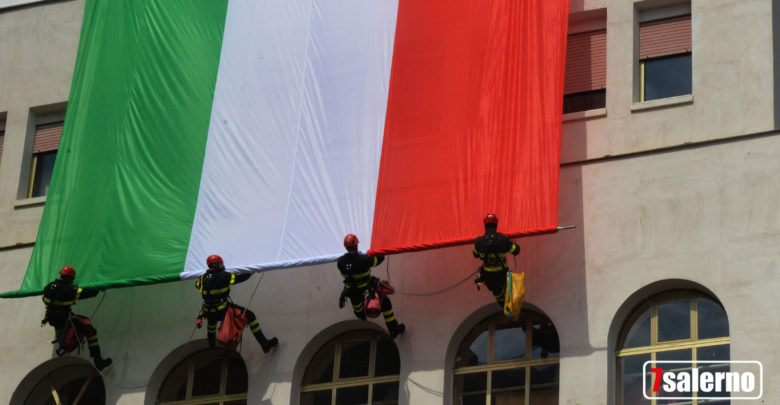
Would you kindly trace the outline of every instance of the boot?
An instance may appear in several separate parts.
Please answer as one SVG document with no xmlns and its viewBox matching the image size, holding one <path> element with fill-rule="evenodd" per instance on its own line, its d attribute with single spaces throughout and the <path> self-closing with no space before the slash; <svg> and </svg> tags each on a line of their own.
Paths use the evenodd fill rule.
<svg viewBox="0 0 780 405">
<path fill-rule="evenodd" d="M 395 325 L 391 326 L 389 323 L 388 326 L 391 338 L 394 339 L 404 332 L 405 330 L 405 325 L 403 324 L 398 324 L 398 323 L 394 321 Z"/>
<path fill-rule="evenodd" d="M 93 358 L 93 362 L 96 368 L 100 371 L 112 364 L 112 358 L 101 358 L 101 352 L 99 346 L 91 346 L 90 349 L 90 356 Z"/>
<path fill-rule="evenodd" d="M 215 348 L 216 344 L 216 334 L 214 333 L 208 333 L 207 336 L 208 343 L 210 348 Z"/>
<path fill-rule="evenodd" d="M 253 334 L 261 346 L 264 353 L 268 353 L 272 349 L 278 345 L 278 338 L 274 337 L 270 339 L 266 339 L 266 338 L 262 332 L 262 330 L 258 330 L 257 332 L 253 332 Z"/>
</svg>

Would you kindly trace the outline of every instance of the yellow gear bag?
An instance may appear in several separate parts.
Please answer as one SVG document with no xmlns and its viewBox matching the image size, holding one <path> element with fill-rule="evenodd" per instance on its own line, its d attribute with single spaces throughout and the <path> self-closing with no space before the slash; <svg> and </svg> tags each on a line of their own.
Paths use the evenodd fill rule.
<svg viewBox="0 0 780 405">
<path fill-rule="evenodd" d="M 504 314 L 515 321 L 519 319 L 523 299 L 525 292 L 525 286 L 524 273 L 514 273 L 508 270 L 507 275 L 506 291 L 504 301 Z"/>
</svg>

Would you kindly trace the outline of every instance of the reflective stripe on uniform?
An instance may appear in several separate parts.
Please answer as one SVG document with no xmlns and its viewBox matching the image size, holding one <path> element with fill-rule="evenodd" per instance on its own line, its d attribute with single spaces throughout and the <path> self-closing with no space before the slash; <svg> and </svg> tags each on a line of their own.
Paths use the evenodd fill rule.
<svg viewBox="0 0 780 405">
<path fill-rule="evenodd" d="M 43 298 L 43 301 L 47 304 L 51 304 L 57 306 L 70 306 L 75 304 L 75 300 L 71 301 L 62 301 L 52 300 L 48 298 Z"/>
<path fill-rule="evenodd" d="M 230 284 L 229 282 L 230 286 L 231 285 L 235 283 L 236 275 L 232 273 L 231 274 Z"/>
<path fill-rule="evenodd" d="M 251 322 L 248 325 L 253 333 L 256 333 L 261 330 L 261 328 L 257 320 L 256 319 Z"/>
<path fill-rule="evenodd" d="M 483 266 L 483 269 L 487 272 L 496 272 L 500 271 L 505 270 L 505 267 L 501 266 Z"/>
<path fill-rule="evenodd" d="M 207 295 L 216 295 L 228 292 L 230 289 L 229 285 L 228 287 L 227 287 L 220 289 L 212 290 L 208 290 L 202 291 L 202 295 L 206 296 Z"/>
<path fill-rule="evenodd" d="M 391 317 L 386 317 L 385 320 L 386 323 L 389 323 L 396 320 L 397 319 L 393 316 L 389 316 Z"/>
<path fill-rule="evenodd" d="M 224 302 L 215 308 L 213 307 L 203 306 L 203 311 L 206 312 L 217 312 L 227 307 L 228 303 L 229 302 Z"/>
<path fill-rule="evenodd" d="M 74 301 L 80 299 L 80 296 L 83 290 L 82 288 L 78 288 L 77 291 L 76 296 L 74 300 Z"/>
</svg>

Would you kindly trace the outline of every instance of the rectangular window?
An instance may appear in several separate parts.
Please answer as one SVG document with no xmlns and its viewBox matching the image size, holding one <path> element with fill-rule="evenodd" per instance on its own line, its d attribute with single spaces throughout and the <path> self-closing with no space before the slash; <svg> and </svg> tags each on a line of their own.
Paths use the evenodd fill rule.
<svg viewBox="0 0 780 405">
<path fill-rule="evenodd" d="M 563 114 L 601 108 L 605 108 L 606 90 L 606 28 L 586 32 L 570 33 L 567 39 L 567 49 L 564 93 Z M 604 25 L 603 19 L 599 25 Z"/>
<path fill-rule="evenodd" d="M 639 102 L 684 95 L 692 93 L 692 50 L 691 15 L 688 7 L 688 14 L 672 16 L 644 21 L 643 16 L 651 13 L 640 13 L 639 36 Z"/>
<path fill-rule="evenodd" d="M 563 110 L 563 114 L 594 109 L 604 108 L 606 99 L 606 21 L 607 13 L 605 8 L 601 8 L 574 13 L 569 16 L 566 57 Z"/>
<path fill-rule="evenodd" d="M 35 131 L 31 168 L 27 194 L 27 198 L 45 196 L 48 192 L 50 183 L 64 122 L 60 121 L 37 125 Z"/>
</svg>

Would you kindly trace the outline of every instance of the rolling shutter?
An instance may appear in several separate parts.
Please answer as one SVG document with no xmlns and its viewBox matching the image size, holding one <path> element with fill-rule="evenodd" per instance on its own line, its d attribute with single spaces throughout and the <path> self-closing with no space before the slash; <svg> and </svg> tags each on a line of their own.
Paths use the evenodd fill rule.
<svg viewBox="0 0 780 405">
<path fill-rule="evenodd" d="M 37 153 L 53 151 L 58 149 L 64 122 L 54 122 L 56 123 L 45 124 L 36 126 L 36 130 L 33 149 L 33 153 Z"/>
<path fill-rule="evenodd" d="M 686 15 L 641 23 L 639 27 L 640 45 L 640 59 L 644 59 L 660 57 L 690 52 L 692 50 L 691 19 L 690 14 Z"/>
<path fill-rule="evenodd" d="M 606 87 L 606 29 L 568 35 L 564 94 L 570 94 L 602 89 Z"/>
</svg>

